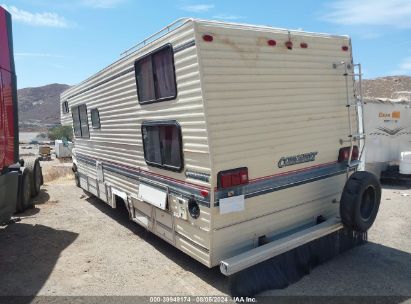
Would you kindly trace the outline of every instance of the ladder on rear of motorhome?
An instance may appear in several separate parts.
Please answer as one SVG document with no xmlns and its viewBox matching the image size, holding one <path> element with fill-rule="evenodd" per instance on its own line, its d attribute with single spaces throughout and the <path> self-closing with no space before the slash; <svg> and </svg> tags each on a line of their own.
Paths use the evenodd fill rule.
<svg viewBox="0 0 411 304">
<path fill-rule="evenodd" d="M 363 109 L 364 104 L 362 90 L 362 75 L 361 64 L 353 64 L 346 62 L 341 62 L 338 64 L 334 64 L 334 68 L 338 68 L 338 66 L 342 66 L 344 70 L 343 75 L 345 79 L 346 95 L 346 104 L 349 127 L 349 134 L 347 139 L 340 139 L 341 144 L 348 142 L 350 143 L 350 151 L 347 166 L 347 170 L 350 170 L 352 163 L 352 155 L 355 143 L 358 142 L 359 158 L 357 159 L 361 160 L 362 154 L 364 147 L 365 134 L 364 132 Z M 355 110 L 357 121 L 357 130 L 353 130 L 353 108 Z M 350 88 L 349 81 L 353 81 L 354 95 L 350 97 Z M 352 102 L 352 97 L 353 97 L 354 102 Z"/>
</svg>

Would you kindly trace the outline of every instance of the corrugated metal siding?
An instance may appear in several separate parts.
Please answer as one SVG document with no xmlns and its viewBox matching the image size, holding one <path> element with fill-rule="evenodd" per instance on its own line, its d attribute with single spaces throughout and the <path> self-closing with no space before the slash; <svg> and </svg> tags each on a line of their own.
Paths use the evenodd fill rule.
<svg viewBox="0 0 411 304">
<path fill-rule="evenodd" d="M 71 96 L 106 79 L 111 76 L 133 67 L 134 61 L 143 55 L 167 43 L 171 43 L 174 47 L 195 39 L 192 24 L 187 24 L 172 34 L 162 38 L 152 45 L 116 63 L 84 82 L 62 93 L 62 100 L 68 98 L 70 107 L 81 104 L 86 102 L 88 108 L 90 131 L 90 139 L 82 139 L 78 138 L 75 140 L 77 152 L 85 154 L 90 157 L 122 163 L 132 167 L 139 168 L 193 183 L 209 186 L 207 183 L 186 179 L 184 173 L 176 173 L 147 166 L 144 159 L 141 134 L 141 122 L 148 120 L 177 120 L 182 128 L 184 150 L 183 148 L 185 168 L 206 173 L 210 173 L 209 153 L 201 92 L 199 81 L 199 75 L 196 51 L 196 46 L 186 49 L 175 54 L 175 63 L 178 95 L 176 100 L 162 102 L 140 106 L 138 102 L 134 72 L 129 73 L 74 97 Z M 100 113 L 101 129 L 96 130 L 91 128 L 90 109 L 97 107 Z"/>
<path fill-rule="evenodd" d="M 143 170 L 171 178 L 205 187 L 210 187 L 209 183 L 185 177 L 185 169 L 208 174 L 211 174 L 208 143 L 200 84 L 200 79 L 196 46 L 189 47 L 174 54 L 177 88 L 177 98 L 174 100 L 142 105 L 138 103 L 134 70 L 115 79 L 93 88 L 93 86 L 133 67 L 136 59 L 168 43 L 172 44 L 174 48 L 195 40 L 193 22 L 189 22 L 178 29 L 136 52 L 116 62 L 88 79 L 64 92 L 61 97 L 62 101 L 68 99 L 70 107 L 86 103 L 88 111 L 90 134 L 90 139 L 75 138 L 76 153 L 105 162 L 114 163 L 127 166 L 135 170 Z M 181 173 L 173 172 L 149 166 L 145 163 L 142 142 L 141 123 L 148 120 L 177 120 L 181 127 L 183 140 L 184 169 Z M 208 231 L 210 230 L 210 208 L 201 206 L 201 218 L 187 223 L 175 218 L 179 233 L 206 248 L 209 247 Z M 137 198 L 138 186 L 138 181 L 127 178 L 108 170 L 104 170 L 104 178 L 106 183 Z M 91 108 L 98 108 L 100 116 L 101 129 L 92 129 L 90 112 Z M 96 178 L 96 171 L 87 166 L 79 165 L 79 170 L 83 170 L 92 178 Z M 190 253 L 193 250 L 186 250 L 185 242 L 177 237 L 174 241 L 177 247 Z M 208 254 L 203 253 L 195 257 L 204 263 L 209 264 Z M 185 231 L 189 225 L 190 231 Z"/>
</svg>

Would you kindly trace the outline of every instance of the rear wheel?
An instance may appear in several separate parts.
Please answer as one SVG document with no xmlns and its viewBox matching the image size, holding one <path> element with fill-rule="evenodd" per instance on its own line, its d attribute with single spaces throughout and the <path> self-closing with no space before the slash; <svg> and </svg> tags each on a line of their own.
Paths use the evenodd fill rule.
<svg viewBox="0 0 411 304">
<path fill-rule="evenodd" d="M 19 199 L 17 205 L 17 212 L 23 212 L 27 209 L 33 207 L 33 205 L 31 202 L 32 188 L 32 184 L 31 173 L 26 168 L 23 172 L 21 179 L 21 182 L 19 190 Z"/>
<path fill-rule="evenodd" d="M 74 162 L 72 169 L 72 170 L 74 174 L 75 179 L 75 183 L 77 187 L 81 188 L 80 181 L 80 176 L 77 170 L 77 167 L 75 163 Z"/>
<path fill-rule="evenodd" d="M 32 178 L 31 183 L 31 194 L 33 197 L 38 195 L 40 191 L 40 188 L 43 182 L 42 172 L 38 158 L 33 158 L 25 160 L 25 165 L 26 169 L 28 169 L 31 174 Z"/>
<path fill-rule="evenodd" d="M 80 179 L 79 174 L 78 172 L 74 172 L 75 180 L 75 182 L 76 186 L 80 188 L 81 187 L 80 184 Z"/>
</svg>

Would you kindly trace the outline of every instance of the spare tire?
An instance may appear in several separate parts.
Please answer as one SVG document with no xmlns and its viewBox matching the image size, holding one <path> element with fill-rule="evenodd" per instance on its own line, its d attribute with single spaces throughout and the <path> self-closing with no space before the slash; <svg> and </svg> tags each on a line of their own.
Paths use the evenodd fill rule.
<svg viewBox="0 0 411 304">
<path fill-rule="evenodd" d="M 353 173 L 347 181 L 344 187 L 340 202 L 340 214 L 343 224 L 350 229 L 361 232 L 366 232 L 373 224 L 377 215 L 381 198 L 381 186 L 377 177 L 369 172 L 362 171 L 358 171 Z"/>
</svg>

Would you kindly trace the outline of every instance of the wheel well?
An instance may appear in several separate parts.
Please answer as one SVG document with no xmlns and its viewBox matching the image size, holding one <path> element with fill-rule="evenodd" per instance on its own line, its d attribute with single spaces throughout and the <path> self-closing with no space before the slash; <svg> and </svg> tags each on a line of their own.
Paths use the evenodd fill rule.
<svg viewBox="0 0 411 304">
<path fill-rule="evenodd" d="M 128 212 L 128 208 L 127 204 L 123 198 L 117 195 L 114 195 L 115 204 L 115 208 L 118 209 L 126 209 Z"/>
</svg>

